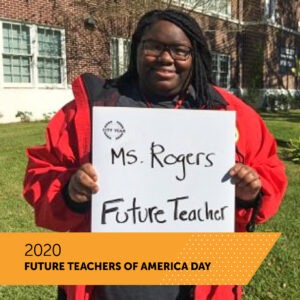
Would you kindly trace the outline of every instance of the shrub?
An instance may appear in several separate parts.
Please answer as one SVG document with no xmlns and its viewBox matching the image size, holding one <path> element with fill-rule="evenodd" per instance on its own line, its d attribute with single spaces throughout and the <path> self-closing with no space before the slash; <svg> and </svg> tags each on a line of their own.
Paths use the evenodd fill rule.
<svg viewBox="0 0 300 300">
<path fill-rule="evenodd" d="M 280 111 L 288 111 L 291 107 L 291 105 L 292 97 L 288 95 L 283 93 L 278 93 L 280 94 L 266 94 L 265 96 L 264 103 L 264 107 L 266 111 L 271 111 L 275 112 Z"/>
<path fill-rule="evenodd" d="M 293 109 L 299 109 L 300 107 L 300 94 L 298 93 L 299 94 L 295 94 L 291 99 L 291 105 Z"/>
<path fill-rule="evenodd" d="M 294 139 L 290 139 L 289 144 L 288 142 L 288 147 L 285 152 L 287 158 L 296 163 L 300 163 L 300 137 Z"/>
<path fill-rule="evenodd" d="M 43 121 L 47 122 L 53 117 L 56 112 L 54 111 L 52 112 L 44 113 L 43 116 L 44 117 Z"/>
<path fill-rule="evenodd" d="M 15 116 L 15 117 L 20 118 L 21 122 L 30 122 L 31 120 L 32 112 L 26 111 L 18 111 L 16 115 Z"/>
</svg>

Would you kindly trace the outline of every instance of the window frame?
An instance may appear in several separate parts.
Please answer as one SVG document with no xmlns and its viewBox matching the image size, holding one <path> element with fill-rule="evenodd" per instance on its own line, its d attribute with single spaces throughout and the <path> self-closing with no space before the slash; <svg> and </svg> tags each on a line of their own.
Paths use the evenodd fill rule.
<svg viewBox="0 0 300 300">
<path fill-rule="evenodd" d="M 126 72 L 128 68 L 128 65 L 130 57 L 130 48 L 131 40 L 126 38 L 114 36 L 110 38 L 110 60 L 111 74 L 111 78 L 115 78 L 120 76 Z M 117 69 L 115 71 L 114 69 L 115 65 Z M 127 49 L 125 52 L 125 47 L 127 47 Z M 114 53 L 114 52 L 116 48 L 116 53 Z M 116 43 L 116 45 L 113 44 Z"/>
<path fill-rule="evenodd" d="M 13 87 L 17 86 L 24 87 L 31 87 L 32 85 L 33 78 L 32 67 L 32 42 L 31 38 L 32 34 L 32 29 L 29 25 L 21 23 L 15 22 L 5 21 L 1 21 L 0 24 L 1 25 L 0 32 L 0 46 L 1 51 L 0 62 L 0 83 L 2 86 Z M 29 58 L 29 63 L 30 71 L 29 69 L 30 82 L 5 82 L 4 79 L 4 57 L 5 55 L 9 55 L 11 54 L 5 52 L 4 49 L 4 35 L 3 24 L 8 24 L 11 26 L 16 25 L 21 27 L 23 26 L 28 27 L 29 31 L 29 33 L 30 53 L 27 55 L 23 55 L 21 54 L 17 56 L 28 56 Z"/>
<path fill-rule="evenodd" d="M 53 29 L 55 28 L 44 27 L 38 26 L 37 28 L 36 35 L 36 39 L 37 49 L 39 44 L 39 33 L 39 29 L 44 29 L 42 30 L 48 31 L 46 30 L 56 31 L 60 33 L 60 52 L 61 52 L 60 56 L 54 57 L 53 57 L 42 55 L 39 53 L 39 49 L 38 48 L 37 50 L 36 68 L 37 70 L 37 81 L 39 85 L 47 85 L 45 86 L 52 85 L 59 85 L 63 84 L 64 79 L 64 67 L 65 63 L 63 57 L 66 54 L 64 53 L 63 52 L 63 42 L 62 34 L 61 30 Z M 51 59 L 51 58 L 55 59 L 60 60 L 60 74 L 61 82 L 59 83 L 49 83 L 39 82 L 39 60 L 40 58 L 47 59 Z"/>
<path fill-rule="evenodd" d="M 283 76 L 292 74 L 291 70 L 294 66 L 295 68 L 295 57 L 297 57 L 297 48 L 295 47 L 287 46 L 283 44 L 278 49 L 278 70 L 279 74 Z"/>
<path fill-rule="evenodd" d="M 224 53 L 222 53 L 213 51 L 211 52 L 212 56 L 212 60 L 214 56 L 215 56 L 217 60 L 217 65 L 216 78 L 213 77 L 215 80 L 215 84 L 223 88 L 228 89 L 230 88 L 231 76 L 231 56 Z M 226 73 L 221 70 L 221 59 L 222 57 L 226 57 L 228 59 L 227 68 L 227 84 L 228 85 L 224 86 L 220 84 L 221 74 L 225 74 Z M 214 71 L 212 66 L 212 75 L 214 74 Z M 213 66 L 213 64 L 211 65 Z"/>
<path fill-rule="evenodd" d="M 264 15 L 266 19 L 271 21 L 272 22 L 276 22 L 276 14 L 277 4 L 277 0 L 265 0 L 265 6 Z"/>
<path fill-rule="evenodd" d="M 48 26 L 38 25 L 19 22 L 7 20 L 0 20 L 0 49 L 1 53 L 0 58 L 0 87 L 23 88 L 67 88 L 67 80 L 66 57 L 65 29 Z M 30 60 L 29 64 L 30 68 L 30 82 L 26 83 L 22 82 L 4 82 L 4 55 L 6 54 L 4 51 L 4 45 L 3 24 L 8 24 L 12 25 L 25 26 L 29 28 L 30 55 Z M 61 39 L 60 38 L 61 48 L 61 64 L 60 69 L 61 79 L 61 83 L 40 83 L 38 79 L 38 58 L 40 57 L 38 51 L 38 30 L 39 28 L 47 30 L 59 31 Z"/>
<path fill-rule="evenodd" d="M 226 12 L 227 13 L 212 9 L 208 9 L 204 7 L 199 2 L 199 6 L 194 7 L 196 2 L 201 1 L 199 0 L 176 0 L 177 4 L 181 6 L 183 5 L 190 8 L 194 8 L 195 11 L 198 11 L 204 13 L 212 14 L 227 18 L 231 18 L 232 17 L 231 2 L 230 0 L 225 0 L 227 3 L 226 8 Z M 216 2 L 217 1 L 223 1 L 221 0 L 213 0 Z M 204 0 L 204 2 L 208 2 L 208 0 Z M 215 2 L 215 6 L 216 7 L 217 6 Z"/>
</svg>

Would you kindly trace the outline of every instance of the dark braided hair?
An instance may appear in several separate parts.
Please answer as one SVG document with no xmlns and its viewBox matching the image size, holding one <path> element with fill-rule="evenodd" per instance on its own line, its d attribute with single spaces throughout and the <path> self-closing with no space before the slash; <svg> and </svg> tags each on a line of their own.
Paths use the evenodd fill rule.
<svg viewBox="0 0 300 300">
<path fill-rule="evenodd" d="M 132 38 L 130 60 L 128 69 L 121 79 L 127 79 L 131 78 L 136 79 L 138 78 L 137 67 L 137 52 L 138 46 L 146 30 L 157 21 L 164 20 L 171 22 L 182 29 L 192 43 L 193 53 L 193 72 L 191 80 L 191 83 L 195 89 L 196 95 L 196 101 L 195 106 L 199 107 L 204 106 L 210 108 L 212 107 L 212 101 L 210 98 L 208 91 L 208 84 L 212 83 L 211 70 L 211 55 L 205 38 L 200 27 L 194 18 L 188 14 L 182 11 L 173 9 L 167 9 L 163 10 L 153 10 L 148 12 L 142 16 L 138 23 Z"/>
</svg>

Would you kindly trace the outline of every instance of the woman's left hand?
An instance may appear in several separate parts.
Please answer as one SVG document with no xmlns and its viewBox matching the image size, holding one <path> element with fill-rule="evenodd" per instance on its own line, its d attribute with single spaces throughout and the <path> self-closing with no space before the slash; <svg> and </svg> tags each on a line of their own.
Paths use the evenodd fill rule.
<svg viewBox="0 0 300 300">
<path fill-rule="evenodd" d="M 257 173 L 254 169 L 248 166 L 241 163 L 237 163 L 232 169 L 231 167 L 230 173 L 229 173 L 236 187 L 236 197 L 245 201 L 249 201 L 254 200 L 257 196 L 260 190 L 261 190 L 262 184 L 258 174 Z"/>
</svg>

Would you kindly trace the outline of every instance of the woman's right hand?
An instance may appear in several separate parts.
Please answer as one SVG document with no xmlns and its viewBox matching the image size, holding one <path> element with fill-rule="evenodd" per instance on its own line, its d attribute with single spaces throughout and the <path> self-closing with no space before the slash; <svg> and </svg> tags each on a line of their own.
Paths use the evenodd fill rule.
<svg viewBox="0 0 300 300">
<path fill-rule="evenodd" d="M 98 192 L 99 188 L 96 182 L 98 177 L 96 171 L 91 163 L 86 163 L 81 166 L 71 178 L 68 187 L 68 192 L 70 197 L 74 202 L 81 203 L 86 202 L 91 200 L 91 195 Z"/>
</svg>

